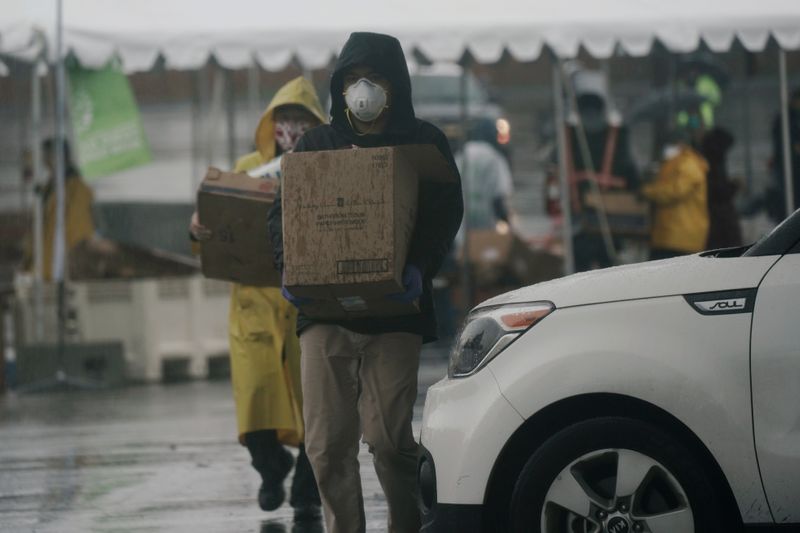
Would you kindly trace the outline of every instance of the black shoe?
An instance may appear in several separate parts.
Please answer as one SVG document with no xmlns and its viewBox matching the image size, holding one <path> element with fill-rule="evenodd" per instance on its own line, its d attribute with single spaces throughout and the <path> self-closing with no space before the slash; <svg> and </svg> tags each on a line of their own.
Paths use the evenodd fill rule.
<svg viewBox="0 0 800 533">
<path fill-rule="evenodd" d="M 260 486 L 258 494 L 258 501 L 260 508 L 264 511 L 274 511 L 282 505 L 286 496 L 282 482 L 280 483 L 270 484 L 264 483 Z"/>
<path fill-rule="evenodd" d="M 306 504 L 294 507 L 294 523 L 303 522 L 319 522 L 322 517 L 320 507 L 318 504 Z"/>
<path fill-rule="evenodd" d="M 286 498 L 286 493 L 283 484 L 285 479 L 294 465 L 294 459 L 291 453 L 282 447 L 275 450 L 279 455 L 275 462 L 272 469 L 266 476 L 262 472 L 262 483 L 258 495 L 258 500 L 260 508 L 265 511 L 273 511 L 282 505 Z"/>
<path fill-rule="evenodd" d="M 287 533 L 287 529 L 285 525 L 281 523 L 275 522 L 271 521 L 262 523 L 259 533 Z"/>
</svg>

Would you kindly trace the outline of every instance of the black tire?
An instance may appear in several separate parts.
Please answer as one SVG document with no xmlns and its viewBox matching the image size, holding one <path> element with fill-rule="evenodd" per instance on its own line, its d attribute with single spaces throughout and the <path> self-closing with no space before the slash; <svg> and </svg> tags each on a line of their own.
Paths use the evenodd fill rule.
<svg viewBox="0 0 800 533">
<path fill-rule="evenodd" d="M 545 441 L 527 461 L 514 488 L 511 505 L 511 531 L 515 533 L 563 533 L 570 531 L 565 524 L 562 532 L 559 525 L 549 526 L 543 531 L 541 521 L 548 492 L 564 469 L 583 457 L 613 457 L 612 449 L 628 454 L 630 450 L 658 463 L 658 467 L 648 470 L 655 473 L 651 478 L 666 471 L 666 485 L 683 491 L 679 499 L 689 506 L 695 533 L 731 533 L 730 520 L 725 516 L 719 490 L 713 484 L 705 468 L 682 443 L 657 427 L 634 419 L 619 417 L 603 417 L 580 422 L 563 429 Z M 579 516 L 562 510 L 558 505 L 549 504 L 547 508 L 548 525 L 552 516 L 562 513 L 571 517 Z M 551 521 L 561 523 L 558 516 Z M 632 498 L 628 501 L 633 508 L 634 503 Z M 568 517 L 565 522 L 578 519 Z"/>
</svg>

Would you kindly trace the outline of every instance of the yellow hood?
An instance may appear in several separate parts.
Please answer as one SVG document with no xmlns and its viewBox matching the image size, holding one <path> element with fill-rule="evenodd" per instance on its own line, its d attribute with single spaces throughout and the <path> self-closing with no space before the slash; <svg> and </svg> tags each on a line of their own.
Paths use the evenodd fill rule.
<svg viewBox="0 0 800 533">
<path fill-rule="evenodd" d="M 301 105 L 319 119 L 321 123 L 326 123 L 327 119 L 323 110 L 316 92 L 312 84 L 303 77 L 297 77 L 284 85 L 275 95 L 261 118 L 255 132 L 255 144 L 265 163 L 271 161 L 275 156 L 275 142 L 274 131 L 275 125 L 273 115 L 276 108 L 283 105 Z"/>
</svg>

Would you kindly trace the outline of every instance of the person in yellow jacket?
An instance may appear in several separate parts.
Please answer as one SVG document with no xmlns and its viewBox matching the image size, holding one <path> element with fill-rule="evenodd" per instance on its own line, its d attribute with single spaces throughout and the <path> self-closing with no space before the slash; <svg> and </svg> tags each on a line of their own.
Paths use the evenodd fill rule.
<svg viewBox="0 0 800 533">
<path fill-rule="evenodd" d="M 96 235 L 96 229 L 92 210 L 93 206 L 93 194 L 91 189 L 83 180 L 78 169 L 73 162 L 68 141 L 63 141 L 65 170 L 64 197 L 64 230 L 65 248 L 68 256 L 83 246 L 99 252 L 108 252 L 110 244 Z M 50 138 L 42 142 L 42 155 L 50 177 L 46 185 L 39 191 L 43 207 L 42 222 L 42 274 L 45 281 L 52 281 L 53 256 L 56 228 L 56 199 L 54 178 L 56 165 L 55 158 L 56 147 L 54 139 Z M 30 235 L 25 243 L 24 267 L 29 270 L 33 264 L 33 239 Z"/>
<path fill-rule="evenodd" d="M 707 179 L 708 165 L 704 158 L 687 144 L 683 138 L 678 138 L 675 142 L 668 144 L 664 152 L 664 160 L 655 179 L 642 187 L 641 194 L 653 203 L 653 218 L 650 243 L 651 247 L 650 259 L 661 259 L 698 252 L 704 250 L 709 228 L 709 217 L 707 205 Z"/>
<path fill-rule="evenodd" d="M 286 498 L 282 483 L 291 469 L 293 458 L 283 445 L 299 446 L 299 452 L 291 489 L 290 503 L 295 509 L 295 519 L 318 519 L 320 502 L 315 480 L 303 446 L 302 394 L 300 387 L 300 346 L 295 332 L 297 311 L 281 294 L 280 288 L 247 286 L 233 283 L 229 317 L 229 336 L 232 382 L 237 413 L 239 440 L 249 449 L 253 466 L 263 478 L 258 497 L 260 507 L 266 511 L 277 509 Z M 291 151 L 305 130 L 326 121 L 317 95 L 311 83 L 301 76 L 284 85 L 275 95 L 260 120 L 255 135 L 256 151 L 239 159 L 234 170 L 238 172 L 246 172 L 255 178 L 280 176 L 280 155 Z M 202 225 L 195 211 L 190 226 L 191 235 L 199 242 L 211 237 L 210 231 Z"/>
</svg>

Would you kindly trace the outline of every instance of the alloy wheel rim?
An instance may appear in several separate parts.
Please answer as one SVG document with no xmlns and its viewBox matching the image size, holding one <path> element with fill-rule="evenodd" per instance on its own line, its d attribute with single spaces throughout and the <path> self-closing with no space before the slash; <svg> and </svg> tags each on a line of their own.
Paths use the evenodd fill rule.
<svg viewBox="0 0 800 533">
<path fill-rule="evenodd" d="M 694 516 L 685 491 L 672 473 L 660 462 L 635 450 L 610 448 L 593 451 L 580 457 L 564 467 L 552 481 L 545 497 L 540 519 L 542 533 L 676 533 L 694 533 Z"/>
</svg>

